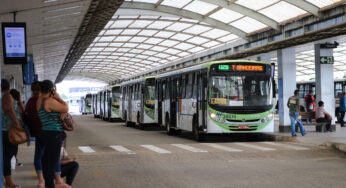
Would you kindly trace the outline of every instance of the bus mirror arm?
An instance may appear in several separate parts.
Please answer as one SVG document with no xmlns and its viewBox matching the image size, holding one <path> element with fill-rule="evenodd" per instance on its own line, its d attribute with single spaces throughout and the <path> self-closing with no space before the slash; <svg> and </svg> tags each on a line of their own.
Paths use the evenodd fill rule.
<svg viewBox="0 0 346 188">
<path fill-rule="evenodd" d="M 274 79 L 273 80 L 273 98 L 276 98 L 276 83 Z"/>
</svg>

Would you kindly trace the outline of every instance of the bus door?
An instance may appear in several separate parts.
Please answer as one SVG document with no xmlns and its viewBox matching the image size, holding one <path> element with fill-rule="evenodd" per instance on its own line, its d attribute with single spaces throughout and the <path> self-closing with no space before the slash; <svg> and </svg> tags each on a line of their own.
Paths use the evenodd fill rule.
<svg viewBox="0 0 346 188">
<path fill-rule="evenodd" d="M 201 127 L 206 128 L 207 114 L 207 84 L 208 86 L 207 77 L 207 71 L 201 71 L 198 76 L 198 94 L 197 98 L 198 102 L 197 104 L 198 112 L 197 110 L 198 114 L 199 127 Z"/>
<path fill-rule="evenodd" d="M 128 89 L 128 112 L 127 110 L 128 117 L 127 117 L 129 121 L 132 121 L 132 109 L 133 111 L 132 106 L 132 100 L 133 86 L 129 86 Z"/>
<path fill-rule="evenodd" d="M 108 109 L 108 118 L 111 118 L 111 99 L 112 101 L 111 91 L 107 91 L 108 98 L 107 96 L 108 100 L 107 101 Z"/>
<path fill-rule="evenodd" d="M 158 124 L 161 125 L 162 125 L 162 107 L 163 93 L 163 89 L 162 91 L 163 87 L 163 82 L 159 81 L 157 81 L 157 87 L 156 85 L 157 90 L 158 102 L 158 112 L 157 110 L 158 118 Z"/>
<path fill-rule="evenodd" d="M 172 127 L 176 127 L 177 121 L 177 113 L 178 107 L 177 109 L 178 101 L 177 99 L 178 95 L 178 77 L 176 77 L 170 80 L 170 90 L 171 94 L 170 103 L 170 126 Z"/>
</svg>

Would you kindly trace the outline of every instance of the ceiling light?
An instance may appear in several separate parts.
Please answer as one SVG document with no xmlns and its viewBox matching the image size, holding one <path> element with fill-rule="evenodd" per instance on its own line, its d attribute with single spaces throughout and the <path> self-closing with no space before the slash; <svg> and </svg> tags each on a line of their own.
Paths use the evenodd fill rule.
<svg viewBox="0 0 346 188">
<path fill-rule="evenodd" d="M 79 6 L 74 6 L 61 8 L 55 9 L 44 11 L 44 13 L 48 13 L 55 12 L 63 11 L 73 9 L 80 8 L 84 6 L 82 5 L 77 5 Z"/>
<path fill-rule="evenodd" d="M 43 3 L 50 3 L 58 1 L 59 0 L 43 0 Z"/>
</svg>

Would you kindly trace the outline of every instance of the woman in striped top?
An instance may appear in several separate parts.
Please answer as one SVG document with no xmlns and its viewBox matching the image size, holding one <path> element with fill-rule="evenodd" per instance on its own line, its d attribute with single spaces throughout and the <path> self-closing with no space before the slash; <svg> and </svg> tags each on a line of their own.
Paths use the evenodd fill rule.
<svg viewBox="0 0 346 188">
<path fill-rule="evenodd" d="M 42 130 L 40 136 L 41 142 L 44 148 L 45 148 L 42 160 L 43 175 L 45 182 L 45 186 L 48 188 L 54 188 L 54 172 L 57 165 L 57 161 L 59 160 L 61 144 L 64 134 L 62 124 L 60 120 L 60 113 L 68 112 L 68 105 L 60 98 L 59 94 L 55 91 L 53 83 L 49 80 L 45 80 L 41 82 L 41 94 L 38 99 L 36 104 L 36 108 L 38 112 L 39 117 L 42 124 Z"/>
</svg>

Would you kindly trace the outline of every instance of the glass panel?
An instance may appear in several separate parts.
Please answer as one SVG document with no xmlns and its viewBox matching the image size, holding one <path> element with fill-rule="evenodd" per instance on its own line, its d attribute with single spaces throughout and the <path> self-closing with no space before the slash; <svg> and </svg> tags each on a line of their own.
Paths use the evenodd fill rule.
<svg viewBox="0 0 346 188">
<path fill-rule="evenodd" d="M 160 21 L 156 21 L 154 22 L 147 27 L 147 28 L 162 29 L 173 23 L 174 22 Z"/>
<path fill-rule="evenodd" d="M 274 5 L 260 11 L 259 12 L 273 19 L 278 22 L 281 22 L 287 20 L 291 18 L 297 17 L 303 14 L 307 13 L 307 12 L 291 4 L 282 1 Z"/>
<path fill-rule="evenodd" d="M 155 80 L 153 79 L 147 79 L 146 81 L 145 98 L 145 104 L 148 108 L 152 108 L 152 110 L 155 106 Z"/>
<path fill-rule="evenodd" d="M 342 0 L 305 0 L 311 3 L 320 8 L 330 5 L 334 3 L 340 2 Z"/>
<path fill-rule="evenodd" d="M 240 0 L 236 1 L 236 3 L 243 6 L 254 10 L 258 10 L 273 4 L 279 1 L 280 0 L 259 0 L 261 1 L 257 0 Z"/>
<path fill-rule="evenodd" d="M 113 87 L 112 90 L 112 106 L 116 108 L 120 107 L 119 106 L 120 98 L 120 87 Z"/>
<path fill-rule="evenodd" d="M 342 90 L 342 82 L 336 82 L 335 85 L 335 97 L 339 97 L 339 93 L 340 95 L 343 91 Z"/>
<path fill-rule="evenodd" d="M 166 28 L 169 30 L 177 31 L 181 31 L 191 26 L 192 26 L 192 24 L 182 23 L 174 23 L 174 24 Z"/>
<path fill-rule="evenodd" d="M 213 105 L 220 106 L 234 106 L 238 107 L 261 106 L 267 106 L 272 105 L 272 94 L 270 77 L 256 76 L 232 76 L 212 76 L 209 83 L 210 87 L 209 103 Z"/>
<path fill-rule="evenodd" d="M 168 38 L 175 34 L 174 32 L 161 31 L 156 34 L 154 35 L 158 37 Z"/>
<path fill-rule="evenodd" d="M 179 43 L 179 42 L 171 40 L 166 40 L 161 43 L 159 44 L 161 45 L 169 47 L 171 47 Z"/>
<path fill-rule="evenodd" d="M 240 29 L 248 33 L 256 31 L 264 28 L 267 27 L 266 25 L 256 20 L 249 17 L 245 17 L 230 24 L 232 25 L 239 29 Z"/>
<path fill-rule="evenodd" d="M 187 41 L 192 43 L 199 44 L 205 43 L 209 41 L 208 39 L 200 37 L 194 37 L 188 40 Z"/>
<path fill-rule="evenodd" d="M 187 43 L 181 43 L 175 46 L 175 47 L 179 49 L 186 50 L 191 48 L 195 46 Z"/>
<path fill-rule="evenodd" d="M 207 31 L 211 29 L 210 27 L 198 25 L 195 25 L 185 30 L 184 32 L 189 33 L 196 35 L 197 35 L 203 32 Z"/>
<path fill-rule="evenodd" d="M 187 39 L 193 37 L 191 35 L 178 33 L 178 34 L 175 35 L 170 38 L 175 39 L 180 41 L 183 41 Z"/>
<path fill-rule="evenodd" d="M 163 5 L 170 6 L 178 8 L 182 8 L 183 7 L 188 3 L 189 3 L 189 1 L 175 0 L 165 0 L 160 4 Z"/>
<path fill-rule="evenodd" d="M 201 34 L 203 36 L 214 39 L 231 33 L 227 32 L 229 31 L 226 31 L 218 29 L 214 29 L 212 30 L 211 30 L 205 33 Z"/>
<path fill-rule="evenodd" d="M 184 8 L 184 9 L 201 14 L 203 15 L 208 13 L 209 12 L 213 10 L 218 7 L 216 5 L 200 1 L 194 1 L 185 7 Z"/>
<path fill-rule="evenodd" d="M 223 8 L 223 9 L 220 10 L 211 15 L 210 16 L 210 17 L 223 22 L 225 23 L 229 23 L 240 18 L 241 17 L 245 16 L 241 14 L 228 9 Z"/>
</svg>

